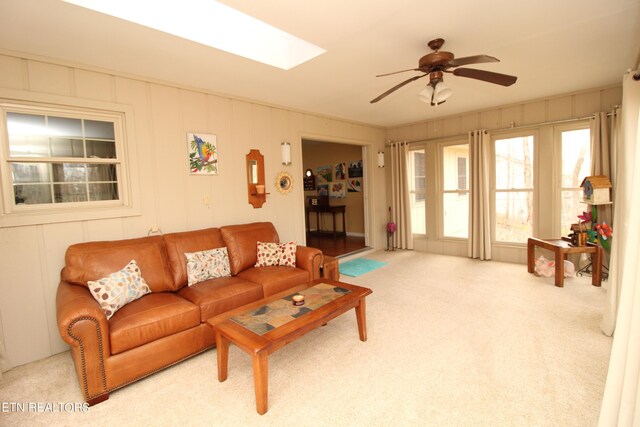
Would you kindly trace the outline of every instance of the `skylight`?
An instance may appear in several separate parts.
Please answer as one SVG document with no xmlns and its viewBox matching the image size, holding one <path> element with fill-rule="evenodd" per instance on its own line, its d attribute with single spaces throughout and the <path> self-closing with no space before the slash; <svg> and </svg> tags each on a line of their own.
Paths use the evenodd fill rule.
<svg viewBox="0 0 640 427">
<path fill-rule="evenodd" d="M 210 0 L 62 0 L 67 2 L 171 34 L 269 65 L 288 70 L 325 52 L 323 49 L 221 3 Z"/>
</svg>

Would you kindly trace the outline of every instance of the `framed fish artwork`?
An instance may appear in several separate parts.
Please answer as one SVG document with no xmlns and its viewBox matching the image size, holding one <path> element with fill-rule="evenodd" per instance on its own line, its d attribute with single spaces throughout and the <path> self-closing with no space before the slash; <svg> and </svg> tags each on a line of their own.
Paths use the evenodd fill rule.
<svg viewBox="0 0 640 427">
<path fill-rule="evenodd" d="M 189 166 L 190 174 L 197 175 L 218 175 L 218 159 L 217 136 L 210 134 L 188 132 L 187 137 L 189 160 Z"/>
</svg>

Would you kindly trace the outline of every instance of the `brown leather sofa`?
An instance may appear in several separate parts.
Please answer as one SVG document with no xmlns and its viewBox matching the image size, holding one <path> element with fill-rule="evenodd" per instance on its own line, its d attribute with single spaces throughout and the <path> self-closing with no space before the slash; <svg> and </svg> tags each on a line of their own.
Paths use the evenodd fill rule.
<svg viewBox="0 0 640 427">
<path fill-rule="evenodd" d="M 72 245 L 67 249 L 56 300 L 58 328 L 63 340 L 71 346 L 71 353 L 84 398 L 91 405 L 107 399 L 110 392 L 202 352 L 214 346 L 215 338 L 211 328 L 205 325 L 206 320 L 218 314 L 319 277 L 323 254 L 317 249 L 297 245 L 296 267 L 275 266 L 269 267 L 254 267 L 257 257 L 257 242 L 279 242 L 278 234 L 271 223 L 262 222 L 116 241 L 89 242 Z M 97 302 L 88 290 L 87 281 L 99 279 L 119 270 L 131 260 L 136 261 L 151 292 L 121 308 L 108 320 Z M 196 252 L 225 246 L 228 252 L 232 275 L 187 286 L 185 252 Z"/>
</svg>

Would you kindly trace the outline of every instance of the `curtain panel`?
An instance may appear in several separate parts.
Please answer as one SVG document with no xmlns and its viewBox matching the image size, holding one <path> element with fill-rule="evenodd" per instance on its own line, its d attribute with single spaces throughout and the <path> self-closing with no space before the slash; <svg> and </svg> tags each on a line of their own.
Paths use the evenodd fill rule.
<svg viewBox="0 0 640 427">
<path fill-rule="evenodd" d="M 600 426 L 640 426 L 640 262 L 640 222 L 637 217 L 640 210 L 640 167 L 640 149 L 638 145 L 640 138 L 640 81 L 634 79 L 633 73 L 628 73 L 623 79 L 622 136 L 616 149 L 616 165 L 614 203 L 614 220 L 616 227 L 612 247 L 608 300 L 602 326 L 605 333 L 611 334 L 615 325 L 615 332 L 599 422 Z"/>
<path fill-rule="evenodd" d="M 468 257 L 483 260 L 491 260 L 491 224 L 490 183 L 490 148 L 491 140 L 490 133 L 484 129 L 469 132 L 470 172 L 470 199 L 468 251 Z"/>
<path fill-rule="evenodd" d="M 411 213 L 409 187 L 408 154 L 408 144 L 405 142 L 393 142 L 390 144 L 391 172 L 391 216 L 392 220 L 396 225 L 396 231 L 393 236 L 393 247 L 401 249 L 413 249 L 413 239 L 411 225 Z"/>
</svg>

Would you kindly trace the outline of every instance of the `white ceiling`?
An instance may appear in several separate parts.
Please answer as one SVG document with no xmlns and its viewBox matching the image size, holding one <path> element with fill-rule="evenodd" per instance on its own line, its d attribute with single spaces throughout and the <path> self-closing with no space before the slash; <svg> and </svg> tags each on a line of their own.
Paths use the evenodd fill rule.
<svg viewBox="0 0 640 427">
<path fill-rule="evenodd" d="M 554 95 L 620 83 L 624 72 L 637 66 L 640 43 L 640 0 L 539 0 L 535 1 L 477 0 L 450 1 L 404 0 L 329 0 L 308 1 L 292 0 L 222 0 L 227 4 L 326 49 L 327 53 L 288 71 L 281 70 L 56 0 L 0 0 L 0 49 L 29 53 L 160 80 L 271 104 L 382 126 L 392 126 Z M 430 51 L 426 42 L 439 37 L 446 39 L 442 50 L 452 51 L 457 57 L 485 54 L 499 58 L 502 62 L 469 66 L 518 76 L 518 80 L 511 88 L 447 74 L 444 80 L 454 93 L 445 104 L 434 108 L 418 100 L 417 94 L 427 82 L 425 78 L 409 84 L 374 105 L 368 101 L 416 73 L 411 72 L 378 78 L 374 75 L 416 67 L 419 58 Z"/>
</svg>

